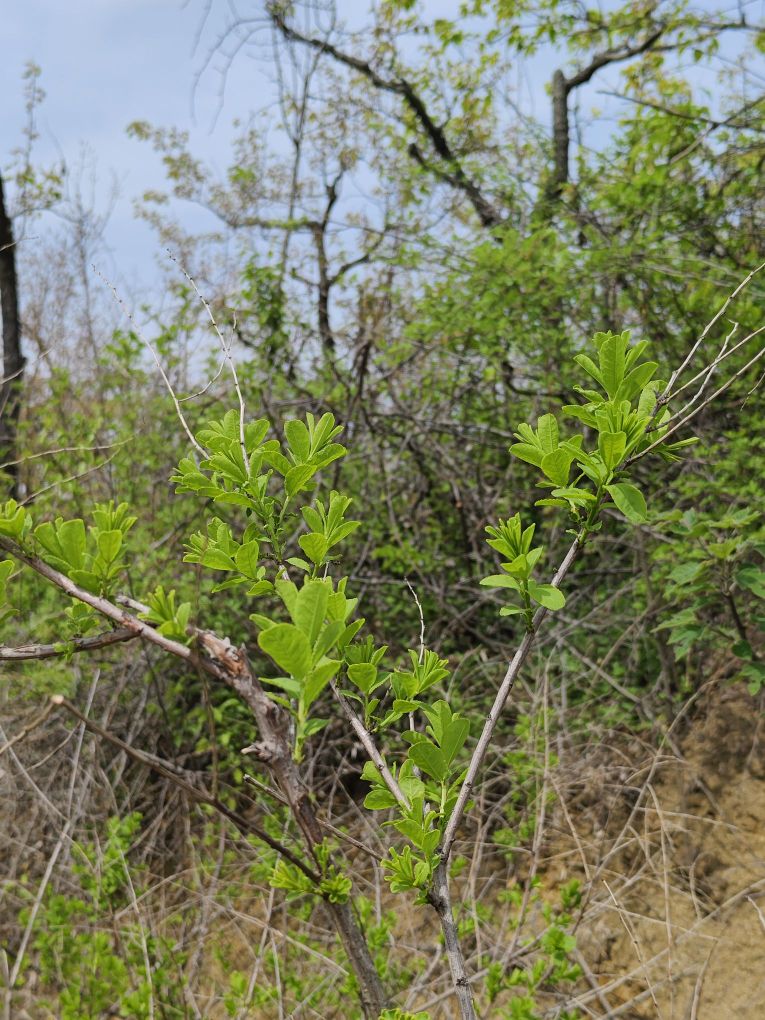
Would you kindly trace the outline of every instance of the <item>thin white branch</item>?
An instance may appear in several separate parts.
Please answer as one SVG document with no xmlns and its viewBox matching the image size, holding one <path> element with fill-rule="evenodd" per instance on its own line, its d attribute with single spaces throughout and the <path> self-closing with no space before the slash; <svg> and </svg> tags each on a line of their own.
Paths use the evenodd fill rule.
<svg viewBox="0 0 765 1020">
<path fill-rule="evenodd" d="M 418 660 L 421 665 L 424 659 L 425 645 L 425 628 L 423 608 L 415 590 L 407 577 L 404 580 L 415 602 L 418 611 L 420 624 L 420 635 Z"/>
<path fill-rule="evenodd" d="M 219 341 L 225 359 L 228 363 L 239 402 L 240 416 L 240 442 L 246 470 L 248 462 L 245 440 L 245 425 L 246 409 L 235 364 L 231 355 L 231 343 L 226 341 L 216 321 L 209 303 L 201 293 L 195 281 L 179 262 L 171 251 L 167 248 L 167 253 L 171 260 L 177 265 L 192 288 L 206 311 L 214 331 Z"/>
<path fill-rule="evenodd" d="M 690 363 L 712 328 L 739 294 L 745 289 L 754 277 L 758 273 L 765 267 L 764 262 L 750 272 L 746 277 L 726 299 L 722 306 L 704 328 L 699 336 L 680 365 L 672 374 L 659 400 L 659 406 L 667 402 L 670 397 L 673 385 Z"/>
<path fill-rule="evenodd" d="M 711 363 L 697 373 L 670 395 L 670 399 L 674 399 L 700 379 L 714 371 L 720 363 L 734 354 L 749 342 L 765 330 L 765 325 L 762 325 L 748 334 L 734 345 L 726 350 L 724 344 L 722 349 Z M 726 337 L 726 344 L 732 335 L 732 333 Z"/>
<path fill-rule="evenodd" d="M 341 708 L 362 744 L 369 758 L 380 773 L 388 789 L 402 808 L 407 812 L 411 810 L 410 803 L 392 774 L 374 741 L 372 735 L 355 712 L 347 699 L 338 688 L 336 682 L 332 681 L 331 685 L 333 693 Z"/>
<path fill-rule="evenodd" d="M 765 355 L 765 346 L 740 369 L 735 373 L 721 386 L 696 407 L 670 427 L 664 435 L 644 450 L 630 458 L 629 464 L 642 458 L 664 443 L 673 434 L 690 421 L 731 386 L 736 380 L 742 376 Z"/>
<path fill-rule="evenodd" d="M 178 418 L 191 443 L 204 459 L 209 455 L 196 440 L 187 422 L 171 383 L 162 365 L 157 352 L 152 344 L 146 339 L 132 314 L 125 304 L 114 286 L 101 272 L 94 264 L 93 270 L 112 292 L 115 299 L 128 319 L 140 340 L 150 351 L 160 374 L 174 404 Z"/>
<path fill-rule="evenodd" d="M 680 412 L 676 412 L 670 419 L 669 424 L 681 417 L 700 400 L 717 367 L 725 357 L 729 350 L 729 343 L 739 326 L 739 322 L 733 322 L 731 331 L 727 335 L 724 340 L 720 351 L 711 364 L 702 373 L 703 377 L 700 385 L 697 391 L 691 399 L 685 405 Z M 686 385 L 676 392 L 686 388 L 689 384 Z M 673 397 L 678 395 L 673 393 Z"/>
</svg>

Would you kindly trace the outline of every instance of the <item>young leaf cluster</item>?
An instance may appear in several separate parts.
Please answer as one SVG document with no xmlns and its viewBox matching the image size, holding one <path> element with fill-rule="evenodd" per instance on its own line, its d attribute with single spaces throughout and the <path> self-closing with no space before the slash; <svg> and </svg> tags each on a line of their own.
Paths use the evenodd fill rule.
<svg viewBox="0 0 765 1020">
<path fill-rule="evenodd" d="M 401 851 L 391 847 L 388 858 L 383 862 L 392 891 L 415 889 L 422 895 L 427 888 L 440 859 L 437 851 L 446 825 L 454 808 L 464 776 L 459 760 L 469 734 L 469 720 L 452 711 L 447 702 L 441 698 L 431 705 L 417 703 L 427 721 L 424 732 L 410 728 L 401 735 L 410 746 L 407 755 L 398 772 L 397 779 L 400 788 L 407 800 L 408 806 L 401 805 L 387 787 L 379 771 L 370 761 L 365 766 L 361 776 L 373 785 L 364 802 L 366 807 L 373 810 L 395 809 L 397 816 L 389 823 L 412 843 Z"/>
<path fill-rule="evenodd" d="M 279 564 L 283 564 L 286 543 L 294 528 L 296 514 L 295 501 L 299 494 L 313 491 L 315 474 L 346 453 L 344 447 L 334 441 L 341 430 L 330 413 L 317 419 L 309 412 L 305 421 L 293 420 L 285 423 L 286 452 L 276 438 L 266 439 L 271 425 L 266 418 L 243 424 L 238 413 L 232 409 L 219 421 L 211 422 L 197 434 L 197 443 L 208 453 L 198 465 L 191 457 L 182 459 L 173 477 L 179 492 L 194 492 L 219 504 L 232 504 L 244 508 L 252 523 L 241 543 L 235 543 L 221 529 L 221 522 L 213 520 L 212 535 L 194 537 L 189 549 L 190 561 L 225 570 L 239 570 L 257 560 L 258 549 L 249 545 L 254 541 L 269 544 L 272 558 Z M 319 516 L 332 517 L 328 532 L 319 526 L 318 533 L 328 541 L 325 552 L 343 536 L 338 537 L 347 503 L 340 510 L 316 511 Z M 244 578 L 257 585 L 263 578 L 251 573 Z M 323 556 L 316 556 L 313 562 L 318 567 L 323 561 Z M 206 552 L 211 546 L 215 553 L 205 561 Z M 244 548 L 237 563 L 237 553 Z M 281 479 L 278 485 L 272 479 Z"/>
<path fill-rule="evenodd" d="M 343 664 L 343 651 L 363 625 L 363 620 L 349 621 L 358 600 L 345 597 L 345 579 L 335 585 L 331 579 L 306 578 L 300 588 L 290 580 L 276 579 L 275 589 L 292 622 L 281 622 L 260 613 L 251 614 L 251 618 L 260 628 L 258 645 L 281 671 L 281 675 L 263 678 L 267 683 L 280 689 L 287 696 L 274 696 L 292 715 L 296 723 L 295 758 L 300 761 L 305 740 L 325 727 L 328 720 L 310 716 L 311 709 L 331 680 L 337 675 Z"/>
<path fill-rule="evenodd" d="M 67 520 L 60 518 L 39 524 L 33 532 L 36 545 L 48 563 L 68 576 L 78 585 L 95 594 L 109 596 L 125 567 L 126 535 L 138 518 L 129 515 L 129 508 L 125 502 L 117 506 L 111 501 L 106 504 L 96 504 L 92 514 L 93 524 L 87 528 L 84 521 L 78 518 Z"/>
<path fill-rule="evenodd" d="M 581 542 L 600 527 L 599 513 L 609 501 L 633 524 L 646 523 L 648 512 L 643 492 L 629 479 L 629 465 L 653 446 L 667 459 L 676 459 L 676 451 L 694 441 L 661 442 L 669 427 L 670 410 L 660 405 L 658 394 L 662 384 L 654 378 L 658 364 L 642 358 L 649 342 L 630 343 L 630 332 L 596 334 L 593 340 L 597 361 L 584 352 L 576 355 L 574 360 L 588 375 L 587 384 L 573 386 L 585 403 L 562 406 L 562 414 L 584 426 L 587 434 L 577 433 L 563 439 L 558 418 L 550 412 L 539 417 L 536 429 L 524 422 L 518 426 L 510 453 L 541 470 L 540 486 L 551 490 L 550 496 L 537 500 L 536 505 L 566 509 L 575 525 L 574 533 Z M 530 628 L 534 601 L 548 610 L 560 610 L 566 602 L 558 588 L 535 582 L 531 572 L 542 554 L 541 547 L 532 548 L 534 524 L 523 527 L 518 513 L 514 517 L 487 528 L 490 545 L 507 558 L 502 564 L 503 573 L 486 577 L 481 584 L 517 591 L 521 604 L 502 608 L 501 615 L 522 615 Z"/>
</svg>

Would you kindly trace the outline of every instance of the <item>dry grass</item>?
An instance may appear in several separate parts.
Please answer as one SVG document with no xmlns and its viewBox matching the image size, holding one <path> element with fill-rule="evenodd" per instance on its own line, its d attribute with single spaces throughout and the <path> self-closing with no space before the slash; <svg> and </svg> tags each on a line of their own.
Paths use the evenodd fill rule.
<svg viewBox="0 0 765 1020">
<path fill-rule="evenodd" d="M 755 1020 L 765 1015 L 761 962 L 765 946 L 765 757 L 751 698 L 721 676 L 710 679 L 668 728 L 652 716 L 647 699 L 640 709 L 646 723 L 639 735 L 625 727 L 581 726 L 582 709 L 567 708 L 565 685 L 546 675 L 517 692 L 514 709 L 533 721 L 522 738 L 508 730 L 500 741 L 457 851 L 467 858 L 455 888 L 462 903 L 468 966 L 479 987 L 490 963 L 522 967 L 537 951 L 545 903 L 555 903 L 557 887 L 576 876 L 585 893 L 575 922 L 582 977 L 576 987 L 550 988 L 541 998 L 544 1017 L 577 1007 L 584 1017 L 656 1018 L 660 1020 Z M 229 825 L 213 823 L 187 796 L 57 713 L 32 727 L 40 708 L 7 699 L 2 707 L 0 741 L 0 938 L 6 948 L 4 984 L 12 972 L 24 976 L 24 987 L 5 997 L 5 1018 L 53 1017 L 39 986 L 32 925 L 19 922 L 19 910 L 44 901 L 46 887 L 71 896 L 79 891 L 71 870 L 76 841 L 89 840 L 107 816 L 140 809 L 145 822 L 130 855 L 133 889 L 120 910 L 102 917 L 103 928 L 118 939 L 121 926 L 135 923 L 147 936 L 163 934 L 172 939 L 179 999 L 188 1017 L 227 1017 L 223 999 L 231 968 L 242 972 L 253 993 L 268 981 L 275 993 L 267 1007 L 241 1007 L 237 1017 L 350 1017 L 332 996 L 348 975 L 320 905 L 311 910 L 288 903 L 257 871 L 258 852 Z M 433 1018 L 456 1018 L 436 922 L 428 910 L 388 893 L 373 862 L 383 853 L 385 838 L 339 778 L 347 770 L 324 749 L 314 779 L 325 795 L 324 821 L 353 835 L 346 847 L 357 889 L 369 901 L 370 923 L 381 924 L 391 909 L 396 915 L 379 948 L 398 980 L 400 1006 L 428 1010 Z M 101 725 L 149 752 L 162 753 L 162 731 L 136 681 L 145 665 L 116 655 L 108 673 L 80 674 L 78 704 Z M 493 838 L 506 822 L 518 781 L 505 758 L 524 744 L 532 762 L 516 821 L 536 815 L 531 838 L 510 855 Z M 506 891 L 517 888 L 520 905 L 509 902 Z M 598 718 L 594 703 L 584 709 L 590 721 Z M 186 773 L 197 783 L 204 774 Z"/>
</svg>

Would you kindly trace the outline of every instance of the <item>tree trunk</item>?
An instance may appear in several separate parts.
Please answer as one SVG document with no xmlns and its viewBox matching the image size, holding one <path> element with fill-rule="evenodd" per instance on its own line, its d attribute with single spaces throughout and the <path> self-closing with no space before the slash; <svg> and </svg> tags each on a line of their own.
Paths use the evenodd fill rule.
<svg viewBox="0 0 765 1020">
<path fill-rule="evenodd" d="M 256 718 L 260 738 L 256 744 L 246 750 L 254 755 L 266 765 L 285 799 L 315 860 L 314 848 L 323 841 L 324 833 L 313 809 L 308 792 L 295 765 L 286 736 L 288 729 L 286 713 L 266 696 L 258 680 L 248 669 L 243 683 L 247 690 L 246 699 Z M 354 916 L 351 904 L 324 901 L 358 982 L 362 1010 L 366 1020 L 378 1020 L 379 1014 L 390 1004 L 370 953 L 366 939 Z"/>
<path fill-rule="evenodd" d="M 553 117 L 553 171 L 549 189 L 549 193 L 552 198 L 558 197 L 563 187 L 568 183 L 569 175 L 569 125 L 568 104 L 569 84 L 561 70 L 557 70 L 553 76 L 552 87 Z"/>
<path fill-rule="evenodd" d="M 6 209 L 2 176 L 0 174 L 0 310 L 2 314 L 3 357 L 0 387 L 0 462 L 8 463 L 6 470 L 11 479 L 10 494 L 13 499 L 18 495 L 18 466 L 12 462 L 17 459 L 17 436 L 18 422 L 21 405 L 21 385 L 24 363 L 21 348 L 21 334 L 18 307 L 17 281 L 13 225 Z"/>
</svg>

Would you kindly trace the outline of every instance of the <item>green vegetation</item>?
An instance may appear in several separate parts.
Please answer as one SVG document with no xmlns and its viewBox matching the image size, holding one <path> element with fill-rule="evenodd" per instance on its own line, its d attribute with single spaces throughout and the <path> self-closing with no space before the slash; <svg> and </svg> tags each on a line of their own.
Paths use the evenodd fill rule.
<svg viewBox="0 0 765 1020">
<path fill-rule="evenodd" d="M 170 192 L 145 195 L 142 210 L 177 255 L 162 299 L 115 327 L 119 306 L 94 307 L 75 265 L 64 263 L 81 314 L 46 369 L 6 380 L 7 423 L 0 434 L 9 497 L 0 508 L 0 608 L 3 705 L 0 760 L 31 802 L 34 833 L 9 807 L 0 976 L 5 1015 L 145 1018 L 335 1016 L 385 1020 L 488 1016 L 522 1020 L 610 1015 L 608 995 L 578 939 L 599 903 L 624 914 L 611 885 L 656 794 L 640 748 L 680 755 L 675 738 L 717 683 L 729 684 L 757 715 L 765 682 L 765 537 L 762 518 L 763 218 L 761 191 L 765 107 L 756 86 L 765 30 L 748 15 L 663 3 L 585 10 L 561 3 L 464 2 L 458 17 L 429 20 L 418 1 L 385 0 L 362 32 L 347 35 L 301 4 L 269 3 L 235 27 L 249 39 L 267 31 L 296 73 L 278 78 L 286 156 L 254 126 L 242 131 L 222 179 L 196 160 L 182 131 L 135 123 L 130 132 L 162 153 Z M 506 94 L 510 67 L 550 60 L 553 139 Z M 26 216 L 63 203 L 60 173 L 33 167 L 28 147 L 5 178 Z M 577 102 L 604 73 L 618 84 L 617 121 L 575 146 Z M 27 282 L 41 271 L 34 254 L 17 261 L 25 344 L 44 336 L 51 310 Z M 210 208 L 221 225 L 216 235 L 184 236 L 171 210 L 189 200 Z M 601 764 L 599 744 L 615 746 L 619 769 Z M 42 99 L 31 68 L 30 114 Z M 576 827 L 571 787 L 585 800 Z"/>
</svg>

